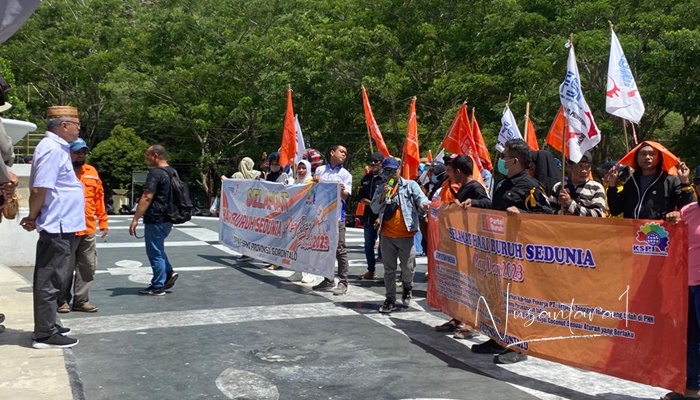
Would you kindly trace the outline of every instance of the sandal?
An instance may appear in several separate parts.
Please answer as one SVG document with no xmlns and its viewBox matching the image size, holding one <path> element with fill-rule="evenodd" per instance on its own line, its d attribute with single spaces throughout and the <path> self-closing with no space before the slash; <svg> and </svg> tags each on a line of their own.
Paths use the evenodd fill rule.
<svg viewBox="0 0 700 400">
<path fill-rule="evenodd" d="M 455 332 L 453 336 L 456 339 L 469 339 L 474 337 L 475 336 L 474 332 L 469 329 L 463 328 L 458 328 Z"/>
<path fill-rule="evenodd" d="M 458 320 L 454 319 L 451 320 L 441 325 L 437 326 L 435 326 L 435 330 L 439 332 L 453 332 L 458 328 L 458 324 L 461 324 Z"/>
</svg>

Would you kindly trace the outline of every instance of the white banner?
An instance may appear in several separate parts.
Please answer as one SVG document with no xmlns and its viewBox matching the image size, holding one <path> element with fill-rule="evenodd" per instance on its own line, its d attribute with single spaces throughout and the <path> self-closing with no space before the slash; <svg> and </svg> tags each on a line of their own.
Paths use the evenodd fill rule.
<svg viewBox="0 0 700 400">
<path fill-rule="evenodd" d="M 645 109 L 633 75 L 617 37 L 614 31 L 611 31 L 611 43 L 606 94 L 606 111 L 611 114 L 638 124 L 643 116 Z"/>
<path fill-rule="evenodd" d="M 568 121 L 568 138 L 567 142 L 570 160 L 576 163 L 580 161 L 584 152 L 593 148 L 600 142 L 601 138 L 600 131 L 596 125 L 591 111 L 585 99 L 582 91 L 579 71 L 577 67 L 573 45 L 570 45 L 566 76 L 563 82 L 560 86 L 560 97 L 561 103 L 564 109 L 564 113 Z"/>
<path fill-rule="evenodd" d="M 335 271 L 336 251 L 338 243 L 338 221 L 340 217 L 340 185 L 336 183 L 320 183 L 304 185 L 287 185 L 259 180 L 248 180 L 228 179 L 223 181 L 220 216 L 220 242 L 233 250 L 245 255 L 293 270 L 307 272 L 333 279 Z"/>
<path fill-rule="evenodd" d="M 516 122 L 514 117 L 508 105 L 507 104 L 503 111 L 502 120 L 501 118 L 502 127 L 499 133 L 496 146 L 496 150 L 502 153 L 505 147 L 505 143 L 510 140 L 515 139 L 523 139 Z"/>
</svg>

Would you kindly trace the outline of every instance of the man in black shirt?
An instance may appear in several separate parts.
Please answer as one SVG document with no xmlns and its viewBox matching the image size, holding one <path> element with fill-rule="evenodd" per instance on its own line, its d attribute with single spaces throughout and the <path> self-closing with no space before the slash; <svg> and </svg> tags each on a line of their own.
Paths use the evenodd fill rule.
<svg viewBox="0 0 700 400">
<path fill-rule="evenodd" d="M 519 138 L 506 142 L 502 158 L 498 163 L 499 171 L 507 177 L 499 182 L 494 193 L 491 209 L 505 211 L 509 214 L 516 214 L 524 212 L 553 214 L 554 210 L 550 205 L 545 195 L 545 190 L 539 182 L 528 174 L 530 159 L 530 149 L 525 141 Z M 494 363 L 505 364 L 516 363 L 527 359 L 527 355 L 515 352 L 509 349 L 505 349 L 492 339 L 484 343 L 472 346 L 471 350 L 476 353 L 491 354 L 499 353 L 494 358 Z"/>
<path fill-rule="evenodd" d="M 370 162 L 370 171 L 362 178 L 358 194 L 356 198 L 359 202 L 365 205 L 363 218 L 364 238 L 364 249 L 368 268 L 366 273 L 361 276 L 361 279 L 376 279 L 376 259 L 374 253 L 374 248 L 378 235 L 376 223 L 378 215 L 373 212 L 370 207 L 373 196 L 378 186 L 383 182 L 381 165 L 384 158 L 382 152 L 376 152 L 371 155 Z"/>
<path fill-rule="evenodd" d="M 143 194 L 140 199 L 132 221 L 129 228 L 130 235 L 134 236 L 139 219 L 143 216 L 146 251 L 153 271 L 153 276 L 150 286 L 143 290 L 139 290 L 139 294 L 145 295 L 162 296 L 166 294 L 165 290 L 172 288 L 179 275 L 174 272 L 164 249 L 164 243 L 172 228 L 172 224 L 167 215 L 167 209 L 170 203 L 171 176 L 178 173 L 168 164 L 164 147 L 160 145 L 153 145 L 146 151 L 146 162 L 151 169 L 148 174 L 143 189 Z"/>
</svg>

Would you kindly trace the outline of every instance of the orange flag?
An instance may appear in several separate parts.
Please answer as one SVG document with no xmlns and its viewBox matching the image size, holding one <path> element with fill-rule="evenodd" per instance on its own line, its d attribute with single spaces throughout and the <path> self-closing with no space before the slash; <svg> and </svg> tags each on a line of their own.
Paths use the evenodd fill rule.
<svg viewBox="0 0 700 400">
<path fill-rule="evenodd" d="M 468 155 L 477 152 L 477 146 L 473 137 L 466 105 L 464 102 L 457 112 L 448 132 L 441 145 L 446 150 L 454 154 Z M 482 162 L 477 163 L 480 170 L 483 169 Z"/>
<path fill-rule="evenodd" d="M 279 165 L 284 168 L 291 163 L 297 152 L 297 145 L 296 136 L 295 121 L 292 100 L 292 91 L 290 87 L 287 92 L 287 103 L 285 119 L 282 138 L 282 143 L 280 151 Z"/>
<path fill-rule="evenodd" d="M 564 131 L 567 129 L 567 121 L 564 112 L 563 106 L 560 106 L 556 116 L 549 130 L 548 134 L 546 138 L 546 143 L 561 153 L 562 151 L 562 144 Z M 568 145 L 566 151 L 566 156 L 568 156 Z"/>
<path fill-rule="evenodd" d="M 364 111 L 366 119 L 366 123 L 369 130 L 371 136 L 374 140 L 378 150 L 386 157 L 390 157 L 390 154 L 375 119 L 374 118 L 366 91 L 363 85 L 362 87 L 362 91 Z"/>
<path fill-rule="evenodd" d="M 475 109 L 473 109 L 472 116 L 471 130 L 477 153 L 484 168 L 492 172 L 493 167 L 490 155 L 487 147 L 484 140 L 479 126 L 475 118 Z"/>
<path fill-rule="evenodd" d="M 529 147 L 534 151 L 538 151 L 539 149 L 537 138 L 534 127 L 530 118 L 528 116 L 527 120 L 526 131 L 525 136 L 526 134 L 526 141 Z"/>
<path fill-rule="evenodd" d="M 416 109 L 416 97 L 413 97 L 409 110 L 409 113 L 406 139 L 403 146 L 402 153 L 402 163 L 403 167 L 402 172 L 402 177 L 405 179 L 414 179 L 418 177 L 420 158 L 418 139 Z"/>
</svg>

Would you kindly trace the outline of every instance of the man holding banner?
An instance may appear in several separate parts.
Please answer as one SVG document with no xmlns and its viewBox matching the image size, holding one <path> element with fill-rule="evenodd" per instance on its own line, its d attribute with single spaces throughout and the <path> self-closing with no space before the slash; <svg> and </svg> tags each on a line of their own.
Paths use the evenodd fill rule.
<svg viewBox="0 0 700 400">
<path fill-rule="evenodd" d="M 338 225 L 338 245 L 336 251 L 336 257 L 338 264 L 338 271 L 339 283 L 333 290 L 333 295 L 343 295 L 347 293 L 348 287 L 348 277 L 349 263 L 347 253 L 345 238 L 346 227 L 345 226 L 345 220 L 347 201 L 352 189 L 352 175 L 342 166 L 347 157 L 347 149 L 341 145 L 332 145 L 330 148 L 330 163 L 317 168 L 315 172 L 314 180 L 318 182 L 334 182 L 340 185 L 341 210 Z M 314 286 L 312 290 L 328 290 L 334 287 L 334 281 L 326 278 L 322 282 Z"/>
<path fill-rule="evenodd" d="M 382 313 L 390 313 L 395 309 L 396 295 L 396 279 L 397 257 L 400 263 L 403 292 L 402 301 L 403 307 L 409 307 L 411 298 L 416 256 L 413 237 L 418 230 L 419 220 L 418 209 L 421 208 L 427 212 L 429 208 L 429 201 L 415 181 L 402 179 L 399 171 L 400 163 L 396 158 L 388 157 L 382 163 L 383 172 L 386 182 L 381 190 L 375 191 L 371 205 L 372 211 L 379 215 L 380 227 L 380 240 L 384 270 L 384 279 L 386 291 L 386 300 L 379 310 Z"/>
<path fill-rule="evenodd" d="M 498 162 L 498 170 L 505 175 L 505 179 L 499 182 L 495 190 L 492 203 L 492 209 L 508 212 L 510 214 L 518 214 L 522 212 L 533 213 L 553 214 L 554 212 L 545 195 L 545 190 L 540 183 L 528 174 L 528 169 L 530 161 L 530 148 L 523 139 L 513 139 L 506 142 L 504 147 L 503 156 Z M 527 359 L 527 355 L 515 352 L 510 349 L 504 349 L 494 339 L 490 339 L 486 342 L 471 347 L 472 352 L 483 354 L 496 354 L 494 362 L 500 364 L 510 364 L 519 362 Z"/>
</svg>

